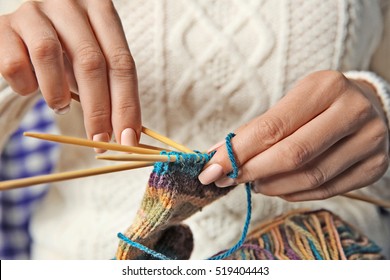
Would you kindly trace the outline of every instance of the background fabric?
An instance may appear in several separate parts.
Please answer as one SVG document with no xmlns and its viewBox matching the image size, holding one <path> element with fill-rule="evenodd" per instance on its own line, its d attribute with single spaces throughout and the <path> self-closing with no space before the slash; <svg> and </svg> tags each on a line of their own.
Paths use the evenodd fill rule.
<svg viewBox="0 0 390 280">
<path fill-rule="evenodd" d="M 28 131 L 33 131 L 51 133 L 56 132 L 56 128 L 53 117 L 50 111 L 44 101 L 40 99 L 30 112 L 26 115 L 17 131 L 10 137 L 4 149 L 0 155 L 0 181 L 34 176 L 44 174 L 49 174 L 54 168 L 58 155 L 57 145 L 53 143 L 41 141 L 23 136 L 23 132 Z M 0 192 L 0 259 L 26 259 L 30 258 L 30 250 L 31 238 L 29 230 L 30 219 L 34 212 L 35 208 L 42 199 L 46 193 L 47 185 L 41 185 L 32 187 Z"/>
</svg>

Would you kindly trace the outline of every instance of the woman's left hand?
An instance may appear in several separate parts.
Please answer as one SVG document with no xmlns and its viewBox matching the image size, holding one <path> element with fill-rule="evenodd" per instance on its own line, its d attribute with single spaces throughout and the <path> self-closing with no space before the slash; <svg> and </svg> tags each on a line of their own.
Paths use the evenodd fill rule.
<svg viewBox="0 0 390 280">
<path fill-rule="evenodd" d="M 204 184 L 215 182 L 220 188 L 250 181 L 254 182 L 254 191 L 271 196 L 279 196 L 289 201 L 300 201 L 324 199 L 366 186 L 378 180 L 388 168 L 389 162 L 388 148 L 389 144 L 388 128 L 384 111 L 373 87 L 364 81 L 348 79 L 337 71 L 319 71 L 304 78 L 282 99 L 273 107 L 265 113 L 238 129 L 232 143 L 239 169 L 238 177 L 234 180 L 226 176 L 232 168 L 225 145 L 216 148 L 216 153 L 199 176 L 199 180 Z"/>
</svg>

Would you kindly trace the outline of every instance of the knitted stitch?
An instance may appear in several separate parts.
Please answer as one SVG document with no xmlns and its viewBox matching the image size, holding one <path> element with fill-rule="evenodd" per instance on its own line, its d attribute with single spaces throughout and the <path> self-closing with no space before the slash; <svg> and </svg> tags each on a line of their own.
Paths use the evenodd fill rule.
<svg viewBox="0 0 390 280">
<path fill-rule="evenodd" d="M 159 162 L 155 164 L 154 169 L 150 176 L 148 185 L 140 208 L 137 214 L 134 222 L 124 234 L 127 238 L 148 248 L 153 248 L 163 236 L 165 231 L 170 227 L 178 224 L 218 198 L 228 193 L 233 188 L 218 188 L 214 184 L 202 185 L 197 177 L 206 162 L 210 159 L 211 155 L 205 154 L 199 154 L 192 156 L 186 154 L 174 152 L 178 159 L 176 162 Z M 122 240 L 120 240 L 118 249 L 116 255 L 116 259 L 147 259 L 151 257 Z"/>
</svg>

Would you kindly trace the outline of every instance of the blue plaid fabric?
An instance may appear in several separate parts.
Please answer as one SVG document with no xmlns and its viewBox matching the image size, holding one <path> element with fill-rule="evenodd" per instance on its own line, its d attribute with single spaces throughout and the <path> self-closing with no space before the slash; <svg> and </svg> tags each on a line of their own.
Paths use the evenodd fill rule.
<svg viewBox="0 0 390 280">
<path fill-rule="evenodd" d="M 11 136 L 0 156 L 0 180 L 7 180 L 51 173 L 58 158 L 58 149 L 56 144 L 22 136 L 24 131 L 32 131 L 50 133 L 56 132 L 56 128 L 51 111 L 41 98 L 37 103 L 26 115 L 17 131 Z M 47 186 L 42 185 L 31 187 L 0 192 L 0 259 L 29 259 L 30 255 L 30 251 L 31 237 L 29 233 L 29 226 L 32 215 L 36 206 L 46 194 Z"/>
</svg>

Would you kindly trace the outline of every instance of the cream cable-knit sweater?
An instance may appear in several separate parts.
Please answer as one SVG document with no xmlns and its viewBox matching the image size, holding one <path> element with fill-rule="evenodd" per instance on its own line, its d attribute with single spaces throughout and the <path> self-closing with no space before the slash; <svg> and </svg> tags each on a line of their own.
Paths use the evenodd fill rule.
<svg viewBox="0 0 390 280">
<path fill-rule="evenodd" d="M 208 0 L 116 0 L 115 4 L 123 21 L 129 44 L 137 65 L 144 124 L 194 149 L 203 150 L 221 139 L 229 132 L 265 111 L 279 100 L 297 79 L 313 71 L 322 69 L 353 70 L 370 70 L 389 81 L 390 77 L 390 24 L 389 1 L 339 0 L 249 0 L 245 1 L 237 0 L 214 1 Z M 117 246 L 116 232 L 124 231 L 133 219 L 140 203 L 151 168 L 69 181 L 53 184 L 42 206 L 36 214 L 32 225 L 33 243 L 33 258 L 83 259 L 108 259 L 113 257 Z M 187 221 L 195 234 L 195 248 L 193 258 L 204 258 L 233 244 L 239 238 L 246 213 L 244 189 L 239 187 L 227 196 L 207 207 Z M 254 195 L 253 223 L 297 207 L 327 208 L 334 211 L 355 225 L 385 248 L 385 252 L 390 256 L 390 221 L 380 217 L 378 209 L 372 205 L 339 197 L 323 201 L 291 204 L 276 198 Z M 18 97 L 0 78 L 0 148 L 35 98 Z M 107 164 L 94 159 L 94 152 L 89 149 L 63 145 L 58 171 L 71 170 Z M 57 118 L 62 134 L 84 137 L 81 112 L 79 104 L 73 104 L 71 114 Z M 376 184 L 361 191 L 390 198 L 390 178 L 385 177 Z"/>
</svg>

